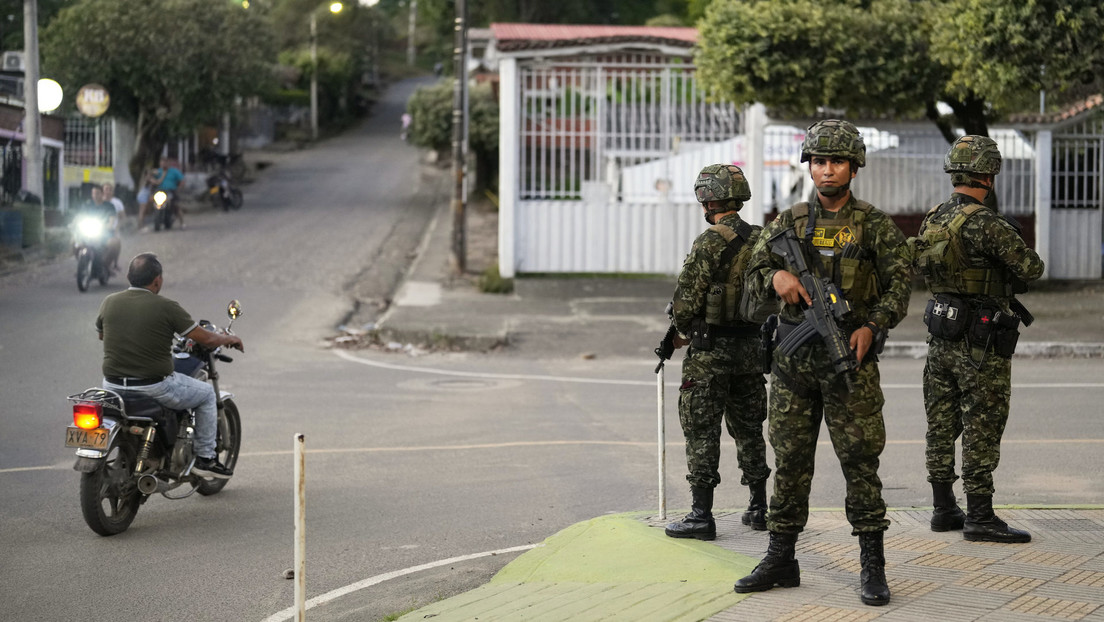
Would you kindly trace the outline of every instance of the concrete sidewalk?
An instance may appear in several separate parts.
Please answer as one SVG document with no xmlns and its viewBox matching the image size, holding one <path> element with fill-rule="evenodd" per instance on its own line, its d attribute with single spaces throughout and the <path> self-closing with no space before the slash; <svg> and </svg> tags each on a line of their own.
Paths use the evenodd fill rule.
<svg viewBox="0 0 1104 622">
<path fill-rule="evenodd" d="M 747 595 L 734 594 L 732 584 L 754 567 L 767 547 L 767 534 L 740 525 L 740 512 L 717 512 L 718 539 L 712 542 L 668 539 L 662 532 L 662 522 L 642 514 L 605 516 L 569 527 L 507 565 L 484 586 L 400 616 L 399 622 L 432 619 L 436 622 L 536 620 L 550 622 L 614 620 L 749 622 L 773 620 L 832 621 L 900 620 L 1022 621 L 1047 619 L 1104 621 L 1104 505 L 1093 508 L 1048 508 L 998 509 L 1001 518 L 1034 534 L 1031 544 L 966 543 L 959 532 L 934 533 L 929 529 L 930 509 L 891 510 L 885 548 L 891 603 L 881 607 L 864 606 L 859 599 L 859 546 L 842 511 L 814 511 L 798 542 L 797 557 L 801 566 L 801 586 Z"/>
<path fill-rule="evenodd" d="M 675 277 L 540 276 L 515 279 L 512 294 L 484 294 L 478 290 L 473 276 L 455 277 L 449 274 L 451 215 L 448 204 L 444 202 L 427 230 L 418 255 L 389 308 L 374 327 L 386 341 L 503 352 L 548 357 L 605 357 L 654 358 L 653 351 L 669 324 L 663 310 L 675 290 Z M 1022 328 L 1017 356 L 1104 356 L 1104 280 L 1069 282 L 1041 282 L 1019 298 L 1036 318 L 1032 326 Z M 925 357 L 927 331 L 921 319 L 929 295 L 919 288 L 911 296 L 908 316 L 890 333 L 884 356 Z M 495 264 L 496 219 L 481 218 L 474 226 L 469 219 L 468 245 L 481 250 L 469 254 L 469 273 Z"/>
</svg>

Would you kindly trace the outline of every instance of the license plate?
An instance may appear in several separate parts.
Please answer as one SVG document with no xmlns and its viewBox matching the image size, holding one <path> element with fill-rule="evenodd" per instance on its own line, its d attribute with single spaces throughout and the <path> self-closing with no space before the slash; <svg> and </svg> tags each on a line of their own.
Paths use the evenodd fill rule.
<svg viewBox="0 0 1104 622">
<path fill-rule="evenodd" d="M 72 426 L 68 426 L 66 432 L 66 439 L 65 446 L 89 449 L 105 450 L 108 446 L 109 430 L 103 427 L 91 430 L 87 430 Z"/>
</svg>

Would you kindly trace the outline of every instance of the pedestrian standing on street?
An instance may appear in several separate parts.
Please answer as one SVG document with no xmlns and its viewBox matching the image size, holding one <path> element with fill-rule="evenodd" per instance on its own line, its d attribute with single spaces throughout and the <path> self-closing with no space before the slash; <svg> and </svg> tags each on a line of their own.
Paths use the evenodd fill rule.
<svg viewBox="0 0 1104 622">
<path fill-rule="evenodd" d="M 114 184 L 110 182 L 102 184 L 102 189 L 104 201 L 110 204 L 114 207 L 116 214 L 116 232 L 121 231 L 126 217 L 125 207 L 122 201 L 114 195 Z M 116 253 L 111 269 L 116 272 L 120 270 L 118 262 L 119 253 Z"/>
<path fill-rule="evenodd" d="M 1012 528 L 994 514 L 991 501 L 994 493 L 993 472 L 999 463 L 1001 438 L 1009 415 L 1011 384 L 1011 360 L 1019 335 L 1019 323 L 1029 324 L 1032 318 L 1013 296 L 1026 290 L 1026 282 L 1040 278 L 1045 267 L 1039 255 L 1026 245 L 1014 220 L 1003 218 L 995 209 L 994 181 L 1003 162 L 996 143 L 988 137 L 968 135 L 956 139 L 944 160 L 944 171 L 950 174 L 954 190 L 949 200 L 928 212 L 913 243 L 915 266 L 933 295 L 923 317 L 930 334 L 923 384 L 927 422 L 926 465 L 935 503 L 930 528 L 938 532 L 963 529 L 966 541 L 1025 543 L 1031 540 L 1029 532 Z M 964 515 L 957 503 L 951 486 L 958 478 L 955 472 L 955 440 L 962 436 L 962 475 L 968 510 Z"/>
<path fill-rule="evenodd" d="M 679 417 L 685 439 L 692 508 L 683 520 L 667 524 L 666 533 L 669 537 L 714 540 L 717 533 L 712 511 L 715 487 L 720 483 L 719 464 L 722 419 L 736 445 L 742 485 L 750 488 L 750 500 L 741 522 L 757 530 L 766 530 L 766 481 L 769 476 L 763 432 L 767 396 L 759 352 L 760 325 L 743 319 L 737 309 L 750 252 L 762 229 L 744 222 L 737 213 L 751 196 L 750 187 L 740 167 L 715 163 L 702 169 L 693 187 L 710 227 L 696 239 L 680 273 L 672 304 L 673 322 L 679 334 L 675 346 L 691 345 L 683 363 L 679 400 Z"/>
<path fill-rule="evenodd" d="M 810 203 L 796 204 L 766 226 L 753 250 L 747 283 L 754 300 L 782 299 L 783 304 L 776 339 L 780 343 L 804 321 L 803 310 L 812 303 L 811 295 L 782 256 L 772 252 L 771 240 L 792 229 L 806 263 L 816 277 L 833 283 L 852 308 L 837 322 L 859 366 L 853 370 L 838 373 L 823 339 L 816 333 L 788 355 L 778 348 L 774 352 L 768 419 L 769 440 L 775 453 L 774 489 L 767 520 L 770 536 L 767 553 L 751 574 L 735 583 L 736 593 L 762 592 L 776 586 L 795 587 L 800 583 L 799 563 L 795 558 L 795 541 L 807 522 L 818 435 L 823 418 L 846 481 L 845 513 L 860 544 L 860 599 L 867 605 L 885 605 L 891 598 L 884 571 L 883 535 L 889 524 L 878 471 L 880 455 L 886 442 L 882 408 L 884 403 L 876 354 L 885 334 L 906 315 L 910 292 L 908 248 L 904 234 L 886 214 L 852 195 L 850 183 L 865 162 L 865 145 L 856 127 L 845 120 L 823 120 L 809 127 L 801 149 L 801 162 L 807 162 L 816 191 Z"/>
</svg>

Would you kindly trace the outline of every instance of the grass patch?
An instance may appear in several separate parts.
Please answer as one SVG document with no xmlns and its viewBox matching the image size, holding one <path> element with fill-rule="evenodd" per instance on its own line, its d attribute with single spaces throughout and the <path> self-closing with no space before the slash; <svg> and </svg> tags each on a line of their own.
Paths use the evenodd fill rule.
<svg viewBox="0 0 1104 622">
<path fill-rule="evenodd" d="M 478 280 L 478 286 L 480 291 L 484 293 L 505 294 L 512 293 L 514 288 L 513 279 L 507 278 L 502 278 L 497 263 L 485 270 L 480 276 Z"/>
</svg>

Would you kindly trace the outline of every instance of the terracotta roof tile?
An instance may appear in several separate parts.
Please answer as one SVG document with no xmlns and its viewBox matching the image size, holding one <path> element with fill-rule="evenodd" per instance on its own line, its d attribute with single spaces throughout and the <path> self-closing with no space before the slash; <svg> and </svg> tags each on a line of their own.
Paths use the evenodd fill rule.
<svg viewBox="0 0 1104 622">
<path fill-rule="evenodd" d="M 627 42 L 632 41 L 664 43 L 684 47 L 691 47 L 697 40 L 697 29 L 688 27 L 666 27 L 550 24 L 492 23 L 491 29 L 497 42 L 497 49 L 504 51 L 561 47 L 600 42 Z"/>
<path fill-rule="evenodd" d="M 1009 115 L 1009 121 L 1016 123 L 1031 123 L 1044 124 L 1059 123 L 1070 119 L 1088 111 L 1104 106 L 1104 94 L 1097 94 L 1075 103 L 1058 112 L 1041 114 L 1035 113 L 1022 113 Z"/>
</svg>

